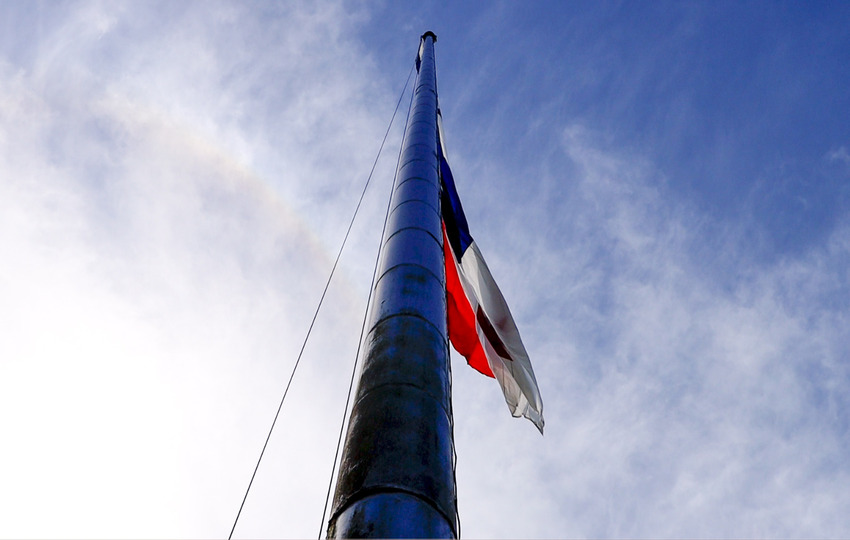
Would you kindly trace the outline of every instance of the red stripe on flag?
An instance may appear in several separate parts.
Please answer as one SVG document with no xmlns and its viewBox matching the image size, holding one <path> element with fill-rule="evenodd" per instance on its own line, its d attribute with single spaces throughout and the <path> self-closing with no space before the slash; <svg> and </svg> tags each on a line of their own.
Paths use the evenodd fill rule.
<svg viewBox="0 0 850 540">
<path fill-rule="evenodd" d="M 487 360 L 484 350 L 480 342 L 476 326 L 476 313 L 467 297 L 460 281 L 457 265 L 443 225 L 446 278 L 447 304 L 447 322 L 449 338 L 456 351 L 466 358 L 470 366 L 485 375 L 495 378 Z"/>
</svg>

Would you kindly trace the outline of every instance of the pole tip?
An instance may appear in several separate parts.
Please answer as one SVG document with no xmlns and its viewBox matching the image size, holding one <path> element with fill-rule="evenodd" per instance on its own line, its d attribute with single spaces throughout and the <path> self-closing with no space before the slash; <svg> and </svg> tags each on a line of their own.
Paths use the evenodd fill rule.
<svg viewBox="0 0 850 540">
<path fill-rule="evenodd" d="M 424 40 L 428 36 L 432 37 L 434 44 L 437 40 L 437 36 L 431 31 L 427 31 L 420 38 Z"/>
</svg>

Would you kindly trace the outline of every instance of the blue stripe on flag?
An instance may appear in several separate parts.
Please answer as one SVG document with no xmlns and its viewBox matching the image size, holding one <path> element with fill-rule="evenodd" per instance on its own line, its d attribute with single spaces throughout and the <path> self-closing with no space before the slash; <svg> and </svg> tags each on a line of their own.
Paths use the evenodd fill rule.
<svg viewBox="0 0 850 540">
<path fill-rule="evenodd" d="M 440 173 L 442 182 L 441 205 L 442 216 L 446 227 L 446 233 L 456 257 L 459 262 L 464 253 L 473 240 L 470 234 L 466 218 L 458 195 L 455 186 L 452 173 L 443 153 L 441 145 L 438 143 L 438 149 L 440 164 Z"/>
</svg>

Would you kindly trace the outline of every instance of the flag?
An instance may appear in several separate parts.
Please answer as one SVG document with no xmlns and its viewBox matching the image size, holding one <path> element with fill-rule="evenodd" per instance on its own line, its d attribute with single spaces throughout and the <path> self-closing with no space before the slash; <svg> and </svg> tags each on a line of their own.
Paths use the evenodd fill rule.
<svg viewBox="0 0 850 540">
<path fill-rule="evenodd" d="M 471 367 L 499 382 L 512 416 L 524 416 L 534 423 L 542 434 L 544 426 L 542 400 L 532 367 L 518 330 L 506 303 L 469 231 L 468 225 L 456 191 L 452 174 L 446 159 L 441 117 L 438 109 L 439 155 L 442 188 L 441 197 L 446 272 L 447 310 L 449 338 L 453 346 L 467 361 Z"/>
</svg>

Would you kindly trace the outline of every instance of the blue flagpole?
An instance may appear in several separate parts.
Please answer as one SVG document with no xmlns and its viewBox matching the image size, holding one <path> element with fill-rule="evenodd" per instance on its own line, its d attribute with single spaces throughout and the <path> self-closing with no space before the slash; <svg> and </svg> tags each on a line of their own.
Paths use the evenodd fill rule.
<svg viewBox="0 0 850 540">
<path fill-rule="evenodd" d="M 385 239 L 381 248 L 380 265 L 370 307 L 371 317 L 364 347 L 362 370 L 347 430 L 328 529 L 328 538 L 370 537 L 457 538 L 457 518 L 450 388 L 451 384 L 446 319 L 445 271 L 442 239 L 437 144 L 437 100 L 434 49 L 435 35 L 428 31 L 421 37 L 417 79 L 395 180 Z"/>
</svg>

